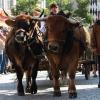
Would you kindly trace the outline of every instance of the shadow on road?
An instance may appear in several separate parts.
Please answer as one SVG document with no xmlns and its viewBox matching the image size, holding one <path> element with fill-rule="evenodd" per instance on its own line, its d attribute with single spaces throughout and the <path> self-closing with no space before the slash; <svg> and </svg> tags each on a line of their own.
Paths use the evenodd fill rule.
<svg viewBox="0 0 100 100">
<path fill-rule="evenodd" d="M 62 85 L 61 84 L 61 88 L 62 96 L 60 97 L 53 97 L 53 94 L 52 81 L 51 81 L 47 78 L 41 79 L 43 78 L 39 78 L 38 80 L 37 78 L 38 89 L 38 93 L 34 95 L 30 94 L 26 94 L 25 96 L 18 96 L 17 93 L 16 88 L 17 80 L 12 79 L 11 82 L 6 82 L 4 83 L 0 82 L 0 100 L 69 100 L 68 97 L 68 88 L 66 84 Z M 91 77 L 90 80 L 85 80 L 84 76 L 79 75 L 77 76 L 76 77 L 76 86 L 78 95 L 77 99 L 73 99 L 76 100 L 100 100 L 100 90 L 97 86 L 98 82 L 98 77 L 96 78 Z M 23 81 L 24 87 L 25 85 L 25 78 Z M 71 100 L 73 100 L 72 98 Z"/>
</svg>

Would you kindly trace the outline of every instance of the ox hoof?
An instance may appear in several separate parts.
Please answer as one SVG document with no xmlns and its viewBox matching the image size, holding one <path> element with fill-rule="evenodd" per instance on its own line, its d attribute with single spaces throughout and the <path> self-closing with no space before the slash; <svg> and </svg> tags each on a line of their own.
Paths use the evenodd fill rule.
<svg viewBox="0 0 100 100">
<path fill-rule="evenodd" d="M 61 96 L 61 92 L 60 91 L 58 92 L 54 92 L 54 96 L 57 97 Z"/>
<path fill-rule="evenodd" d="M 19 91 L 18 96 L 25 96 L 25 93 L 21 92 L 20 93 Z"/>
<path fill-rule="evenodd" d="M 69 98 L 77 98 L 77 93 L 75 92 L 73 93 L 69 93 Z"/>
<path fill-rule="evenodd" d="M 33 93 L 36 94 L 37 92 L 37 90 L 34 90 Z"/>
<path fill-rule="evenodd" d="M 31 93 L 30 90 L 30 88 L 26 88 L 25 92 L 27 93 Z"/>
<path fill-rule="evenodd" d="M 98 76 L 96 74 L 92 77 L 96 78 Z"/>
<path fill-rule="evenodd" d="M 36 94 L 37 93 L 37 89 L 33 90 L 31 90 L 31 94 Z"/>
<path fill-rule="evenodd" d="M 34 84 L 32 84 L 31 88 L 30 91 L 31 89 L 31 94 L 36 94 L 37 92 L 37 86 L 35 82 Z"/>
</svg>

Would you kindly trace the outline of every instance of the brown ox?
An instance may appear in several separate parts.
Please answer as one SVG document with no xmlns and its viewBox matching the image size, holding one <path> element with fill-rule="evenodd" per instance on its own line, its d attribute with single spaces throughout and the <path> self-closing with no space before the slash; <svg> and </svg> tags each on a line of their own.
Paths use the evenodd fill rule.
<svg viewBox="0 0 100 100">
<path fill-rule="evenodd" d="M 85 28 L 81 26 L 79 26 L 79 24 L 75 22 L 72 23 L 69 19 L 64 17 L 60 15 L 56 15 L 54 16 L 50 16 L 46 18 L 40 20 L 46 20 L 47 32 L 47 41 L 48 41 L 46 49 L 47 49 L 47 56 L 51 64 L 51 70 L 53 81 L 54 92 L 54 96 L 60 96 L 61 94 L 59 81 L 59 77 L 60 73 L 59 74 L 60 69 L 64 74 L 67 74 L 68 72 L 69 77 L 68 86 L 68 90 L 69 96 L 70 98 L 74 98 L 78 96 L 77 95 L 75 84 L 75 75 L 78 63 L 78 60 L 81 55 L 82 55 L 86 45 L 87 39 L 87 33 Z M 38 20 L 40 19 L 36 19 Z M 89 37 L 89 34 L 88 35 Z"/>
<path fill-rule="evenodd" d="M 33 21 L 31 16 L 25 15 L 20 15 L 15 18 L 13 19 L 10 18 L 6 20 L 7 25 L 11 26 L 11 30 L 7 37 L 6 44 L 5 46 L 6 52 L 14 67 L 17 75 L 18 82 L 17 89 L 18 95 L 24 95 L 24 91 L 22 81 L 23 75 L 25 71 L 26 73 L 26 92 L 31 92 L 32 94 L 37 92 L 37 87 L 36 80 L 37 72 L 38 68 L 39 60 L 37 56 L 41 54 L 42 48 L 40 44 L 40 41 L 38 41 L 37 36 L 36 25 L 37 23 Z M 32 83 L 31 81 L 32 79 Z"/>
<path fill-rule="evenodd" d="M 46 23 L 48 30 L 48 47 L 47 54 L 49 61 L 50 59 L 51 66 L 51 70 L 53 78 L 54 94 L 54 95 L 58 96 L 61 95 L 59 81 L 59 70 L 63 71 L 63 73 L 67 74 L 68 71 L 69 78 L 68 85 L 69 85 L 68 88 L 69 97 L 72 98 L 78 97 L 77 96 L 77 94 L 75 84 L 75 75 L 78 63 L 79 56 L 80 57 L 83 53 L 83 49 L 85 49 L 86 37 L 86 33 L 85 29 L 81 26 L 78 26 L 77 28 L 77 23 L 71 23 L 69 20 L 62 16 L 52 16 L 47 19 Z"/>
<path fill-rule="evenodd" d="M 91 40 L 91 44 L 92 50 L 97 57 L 98 59 L 98 64 L 99 78 L 99 82 L 98 86 L 100 89 L 100 20 L 98 20 L 93 24 L 92 28 L 94 29 L 92 29 Z"/>
</svg>

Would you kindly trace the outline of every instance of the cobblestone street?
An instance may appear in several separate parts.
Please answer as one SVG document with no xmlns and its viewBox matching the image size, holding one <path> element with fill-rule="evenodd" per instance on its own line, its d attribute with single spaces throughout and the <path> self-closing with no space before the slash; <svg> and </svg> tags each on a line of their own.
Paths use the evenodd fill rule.
<svg viewBox="0 0 100 100">
<path fill-rule="evenodd" d="M 4 75 L 0 75 L 0 100 L 69 100 L 68 95 L 67 89 L 68 89 L 67 85 L 65 84 L 61 84 L 61 88 L 62 96 L 60 97 L 53 97 L 52 95 L 53 93 L 52 82 L 48 79 L 47 74 L 45 71 L 41 71 L 43 72 L 39 72 L 37 80 L 38 88 L 38 93 L 34 95 L 30 94 L 26 94 L 25 96 L 17 96 L 16 87 L 17 82 L 16 79 L 16 75 L 14 74 L 8 73 L 10 74 Z M 90 80 L 85 80 L 84 74 L 83 76 L 81 73 L 77 73 L 76 80 L 76 85 L 78 96 L 75 100 L 100 100 L 100 89 L 98 87 L 98 76 L 97 78 L 93 78 L 93 77 L 91 74 Z M 23 80 L 23 83 L 25 83 L 25 77 Z"/>
</svg>

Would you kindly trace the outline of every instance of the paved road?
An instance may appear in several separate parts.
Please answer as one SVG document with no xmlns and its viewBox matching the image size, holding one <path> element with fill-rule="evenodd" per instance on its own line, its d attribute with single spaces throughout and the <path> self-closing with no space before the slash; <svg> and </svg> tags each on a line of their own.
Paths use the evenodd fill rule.
<svg viewBox="0 0 100 100">
<path fill-rule="evenodd" d="M 62 96 L 60 97 L 54 97 L 52 96 L 53 92 L 52 83 L 46 76 L 47 76 L 47 73 L 42 71 L 43 72 L 39 72 L 37 80 L 38 88 L 38 93 L 35 95 L 30 94 L 26 94 L 26 96 L 17 96 L 16 89 L 16 83 L 17 85 L 16 79 L 16 75 L 14 74 L 10 74 L 10 73 L 6 75 L 0 75 L 0 100 L 70 100 L 68 97 L 68 94 L 67 89 L 68 89 L 66 84 L 61 84 L 61 88 Z M 84 75 L 80 74 L 82 73 L 77 73 L 76 80 L 76 84 L 77 84 L 76 86 L 78 95 L 77 99 L 74 99 L 75 100 L 100 100 L 100 89 L 97 87 L 98 83 L 98 76 L 97 78 L 93 78 L 91 74 L 90 80 L 85 80 Z M 71 100 L 74 100 L 72 98 Z M 24 84 L 24 79 L 23 82 Z"/>
</svg>

